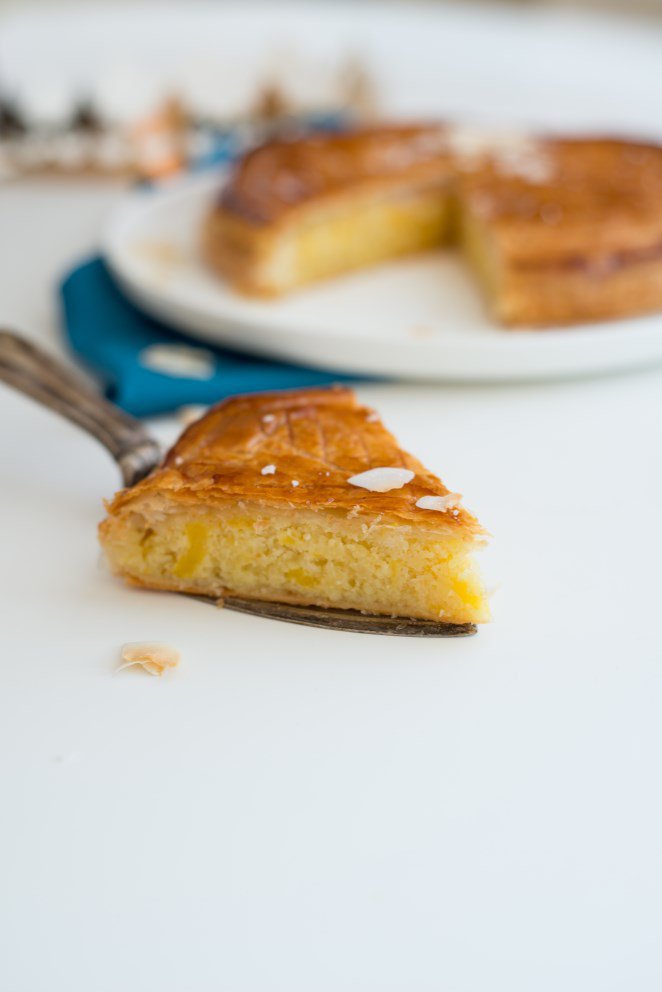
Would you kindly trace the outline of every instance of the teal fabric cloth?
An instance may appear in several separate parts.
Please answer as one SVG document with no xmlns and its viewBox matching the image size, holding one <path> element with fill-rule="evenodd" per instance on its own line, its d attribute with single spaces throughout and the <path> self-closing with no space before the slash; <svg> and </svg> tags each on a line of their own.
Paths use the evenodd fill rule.
<svg viewBox="0 0 662 992">
<path fill-rule="evenodd" d="M 265 359 L 223 348 L 214 348 L 205 343 L 199 347 L 212 354 L 211 376 L 205 379 L 168 374 L 144 364 L 144 351 L 152 345 L 169 344 L 197 347 L 195 342 L 142 313 L 123 296 L 101 258 L 96 257 L 82 263 L 67 275 L 61 285 L 64 333 L 70 347 L 86 366 L 96 373 L 104 385 L 108 397 L 124 410 L 137 417 L 168 413 L 184 405 L 211 404 L 233 394 L 322 385 L 355 378 L 330 370 L 322 370 Z"/>
</svg>

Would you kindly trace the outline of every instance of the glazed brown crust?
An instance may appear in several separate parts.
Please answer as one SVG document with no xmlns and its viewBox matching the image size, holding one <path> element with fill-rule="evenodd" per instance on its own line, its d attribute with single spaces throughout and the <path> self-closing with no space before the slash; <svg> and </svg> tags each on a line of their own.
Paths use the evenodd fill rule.
<svg viewBox="0 0 662 992">
<path fill-rule="evenodd" d="M 509 258 L 531 267 L 538 264 L 581 265 L 583 256 L 610 253 L 623 265 L 638 261 L 637 254 L 662 249 L 662 146 L 607 137 L 534 140 L 549 166 L 547 179 L 528 178 L 487 153 L 470 162 L 454 151 L 448 129 L 441 125 L 413 125 L 406 127 L 371 128 L 340 135 L 320 135 L 297 140 L 271 142 L 256 149 L 241 159 L 223 193 L 217 211 L 246 225 L 262 226 L 281 221 L 302 207 L 353 191 L 360 185 L 393 184 L 453 179 L 459 198 L 491 224 Z"/>
<path fill-rule="evenodd" d="M 143 498 L 164 496 L 183 504 L 206 504 L 246 500 L 270 508 L 298 508 L 383 517 L 381 521 L 433 527 L 447 527 L 458 533 L 481 534 L 477 521 L 463 508 L 440 512 L 420 509 L 415 505 L 420 496 L 445 496 L 450 491 L 415 458 L 403 451 L 372 410 L 359 404 L 351 389 L 335 387 L 233 397 L 219 404 L 184 432 L 166 457 L 162 466 L 133 488 L 121 491 L 107 508 L 111 517 L 139 503 Z M 384 493 L 371 492 L 347 483 L 351 476 L 375 467 L 404 467 L 416 473 L 414 479 L 402 488 Z M 263 467 L 275 465 L 276 473 L 263 475 Z"/>
<path fill-rule="evenodd" d="M 542 183 L 510 174 L 489 163 L 474 172 L 465 171 L 458 177 L 458 194 L 462 201 L 487 224 L 507 262 L 527 269 L 555 266 L 561 268 L 594 268 L 602 258 L 611 267 L 633 265 L 662 250 L 662 146 L 608 138 L 590 139 L 547 140 L 543 146 L 549 165 L 549 176 Z"/>
<path fill-rule="evenodd" d="M 541 266 L 535 269 L 514 268 L 506 272 L 497 297 L 493 302 L 499 319 L 513 329 L 565 325 L 584 320 L 611 319 L 648 313 L 662 308 L 662 263 L 650 259 L 602 272 L 598 269 L 549 267 Z"/>
<path fill-rule="evenodd" d="M 338 134 L 315 135 L 303 138 L 272 141 L 251 151 L 240 161 L 222 194 L 219 207 L 222 212 L 256 226 L 273 224 L 291 215 L 302 207 L 344 194 L 348 188 L 390 186 L 405 179 L 415 183 L 429 179 L 439 181 L 451 160 L 446 141 L 446 129 L 440 125 L 413 124 L 408 126 L 364 128 Z"/>
<path fill-rule="evenodd" d="M 234 287 L 245 294 L 266 297 L 278 295 L 277 289 L 271 289 L 259 279 L 260 263 L 270 250 L 277 235 L 273 227 L 262 227 L 257 238 L 252 224 L 241 217 L 215 209 L 204 219 L 201 238 L 203 255 L 210 267 L 222 277 L 230 279 Z"/>
<path fill-rule="evenodd" d="M 662 309 L 662 215 L 658 206 L 662 201 L 662 147 L 610 138 L 554 140 L 545 145 L 553 169 L 545 183 L 527 182 L 518 177 L 505 175 L 492 167 L 458 178 L 458 194 L 468 215 L 477 218 L 498 267 L 498 284 L 491 302 L 501 322 L 512 327 L 540 327 L 638 315 Z"/>
</svg>

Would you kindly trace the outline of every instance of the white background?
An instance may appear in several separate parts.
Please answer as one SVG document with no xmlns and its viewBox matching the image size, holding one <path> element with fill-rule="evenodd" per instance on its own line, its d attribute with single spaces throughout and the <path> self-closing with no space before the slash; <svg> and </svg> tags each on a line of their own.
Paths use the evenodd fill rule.
<svg viewBox="0 0 662 992">
<path fill-rule="evenodd" d="M 635 374 L 557 384 L 482 387 L 385 385 L 360 388 L 361 398 L 375 405 L 401 440 L 464 497 L 495 536 L 485 564 L 496 591 L 493 623 L 467 640 L 413 641 L 317 631 L 226 613 L 183 598 L 124 589 L 99 566 L 94 527 L 118 481 L 116 468 L 92 440 L 11 391 L 0 387 L 0 630 L 0 992 L 277 992 L 657 992 L 662 985 L 662 802 L 660 795 L 662 680 L 660 609 L 662 369 Z M 55 282 L 64 267 L 95 244 L 107 212 L 120 194 L 109 186 L 28 185 L 0 188 L 0 314 L 3 321 L 57 350 Z M 136 670 L 113 675 L 122 642 L 145 639 L 169 641 L 183 652 L 181 668 L 158 681 Z M 163 438 L 175 436 L 175 420 L 154 425 Z"/>
<path fill-rule="evenodd" d="M 485 565 L 498 584 L 494 623 L 469 640 L 414 641 L 315 631 L 221 612 L 186 599 L 124 589 L 99 568 L 95 532 L 102 501 L 118 484 L 116 468 L 92 440 L 16 394 L 0 388 L 2 434 L 0 508 L 2 635 L 0 718 L 2 801 L 0 864 L 0 988 L 5 992 L 217 992 L 221 990 L 454 990 L 458 991 L 659 990 L 662 863 L 659 765 L 662 740 L 662 647 L 659 633 L 662 370 L 559 385 L 472 387 L 373 386 L 359 390 L 407 445 L 465 496 L 495 536 Z M 1 299 L 7 322 L 54 346 L 53 277 L 65 261 L 92 243 L 113 192 L 33 188 L 0 192 Z M 163 639 L 182 650 L 182 668 L 158 681 L 134 670 L 112 675 L 123 641 Z M 160 423 L 160 434 L 173 436 L 175 423 Z"/>
</svg>

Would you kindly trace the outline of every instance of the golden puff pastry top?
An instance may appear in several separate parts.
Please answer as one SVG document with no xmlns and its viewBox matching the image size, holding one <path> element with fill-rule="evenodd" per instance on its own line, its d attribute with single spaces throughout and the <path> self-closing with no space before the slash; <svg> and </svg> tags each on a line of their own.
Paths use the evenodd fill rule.
<svg viewBox="0 0 662 992">
<path fill-rule="evenodd" d="M 366 185 L 379 187 L 402 183 L 435 182 L 447 184 L 470 210 L 486 219 L 497 233 L 502 250 L 518 262 L 536 267 L 547 257 L 567 256 L 569 266 L 585 264 L 584 254 L 597 257 L 610 253 L 612 265 L 629 260 L 632 252 L 652 257 L 662 253 L 662 146 L 610 137 L 545 138 L 501 131 L 492 132 L 440 124 L 366 127 L 349 132 L 270 141 L 249 153 L 238 163 L 222 194 L 219 209 L 257 227 L 274 224 L 297 214 L 300 209 Z"/>
<path fill-rule="evenodd" d="M 363 128 L 349 132 L 313 135 L 302 138 L 274 140 L 251 151 L 240 161 L 222 195 L 220 206 L 225 210 L 254 224 L 272 224 L 297 207 L 339 193 L 359 183 L 378 183 L 404 176 L 411 178 L 442 178 L 444 165 L 448 160 L 446 129 L 439 124 Z"/>
<path fill-rule="evenodd" d="M 108 508 L 111 516 L 147 496 L 167 495 L 168 499 L 190 504 L 249 499 L 268 507 L 321 509 L 382 516 L 382 520 L 451 528 L 458 533 L 482 534 L 476 519 L 463 508 L 455 506 L 442 513 L 418 508 L 415 503 L 423 497 L 450 495 L 443 483 L 412 456 L 403 451 L 372 410 L 360 404 L 350 388 L 335 387 L 233 397 L 222 402 L 186 430 L 167 455 L 162 466 L 135 487 L 119 492 Z M 415 477 L 400 489 L 374 493 L 347 482 L 350 478 L 370 469 L 386 467 L 407 468 Z"/>
<path fill-rule="evenodd" d="M 498 161 L 486 161 L 476 170 L 463 168 L 458 178 L 458 192 L 468 208 L 488 222 L 499 238 L 500 247 L 510 261 L 517 261 L 518 267 L 540 267 L 548 256 L 557 267 L 559 254 L 566 258 L 568 267 L 585 265 L 585 255 L 610 257 L 613 264 L 638 260 L 629 253 L 646 253 L 641 259 L 662 254 L 662 146 L 610 138 L 548 139 L 540 143 L 542 169 L 538 175 L 529 176 L 500 167 Z"/>
</svg>

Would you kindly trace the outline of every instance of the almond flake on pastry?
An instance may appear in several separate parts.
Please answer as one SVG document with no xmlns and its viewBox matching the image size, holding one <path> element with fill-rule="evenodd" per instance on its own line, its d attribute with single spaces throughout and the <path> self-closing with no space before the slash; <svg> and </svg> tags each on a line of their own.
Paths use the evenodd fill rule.
<svg viewBox="0 0 662 992">
<path fill-rule="evenodd" d="M 402 488 L 414 478 L 415 473 L 407 469 L 391 467 L 377 467 L 355 475 L 347 480 L 349 484 L 373 492 L 383 493 Z"/>
<path fill-rule="evenodd" d="M 450 493 L 443 496 L 434 496 L 430 495 L 421 497 L 417 500 L 415 505 L 419 508 L 432 511 L 445 512 L 450 509 L 457 506 L 461 500 L 461 495 L 456 493 Z"/>
</svg>

